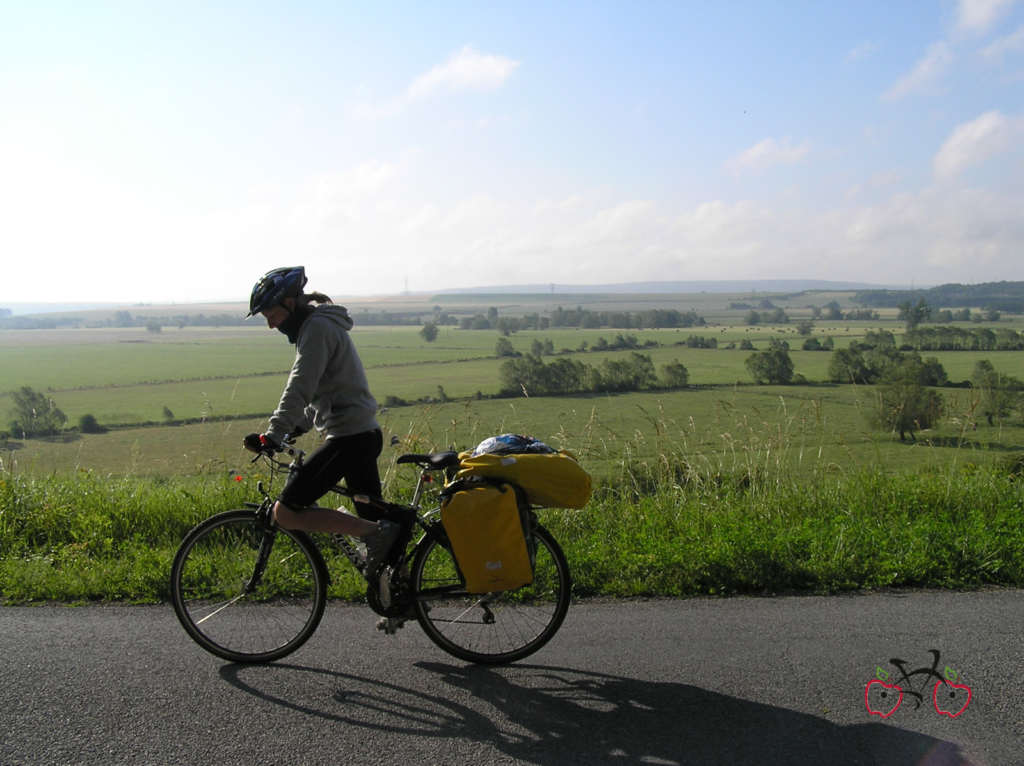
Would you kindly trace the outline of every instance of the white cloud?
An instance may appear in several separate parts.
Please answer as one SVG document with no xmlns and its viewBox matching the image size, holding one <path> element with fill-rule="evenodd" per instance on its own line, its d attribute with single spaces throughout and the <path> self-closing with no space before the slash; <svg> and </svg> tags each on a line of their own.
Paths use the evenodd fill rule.
<svg viewBox="0 0 1024 766">
<path fill-rule="evenodd" d="M 940 76 L 948 69 L 953 60 L 953 55 L 949 45 L 944 41 L 938 41 L 929 47 L 924 57 L 917 62 L 912 70 L 897 81 L 883 96 L 886 100 L 897 100 L 912 92 L 920 89 Z"/>
<path fill-rule="evenodd" d="M 982 190 L 954 190 L 935 187 L 913 194 L 898 195 L 877 206 L 857 211 L 846 232 L 847 242 L 872 255 L 875 262 L 882 264 L 886 258 L 899 258 L 903 278 L 913 277 L 916 269 L 918 281 L 958 281 L 972 283 L 995 280 L 1020 278 L 1021 268 L 1017 251 L 1024 243 L 1024 222 L 1018 213 L 1023 200 L 1001 196 Z"/>
<path fill-rule="evenodd" d="M 498 55 L 479 53 L 470 46 L 466 46 L 455 53 L 444 63 L 415 78 L 406 91 L 408 100 L 421 100 L 443 90 L 492 90 L 501 86 L 518 67 L 520 62 Z"/>
<path fill-rule="evenodd" d="M 991 26 L 998 19 L 1014 4 L 1015 0 L 960 0 L 957 15 L 957 28 L 964 31 L 979 33 L 987 31 Z"/>
<path fill-rule="evenodd" d="M 933 160 L 933 172 L 938 179 L 948 179 L 957 175 L 967 168 L 977 165 L 996 155 L 1001 153 L 1011 146 L 1015 137 L 1021 135 L 1021 119 L 1009 119 L 998 111 L 989 111 L 967 123 L 957 126 L 940 149 Z"/>
<path fill-rule="evenodd" d="M 1015 32 L 997 39 L 982 50 L 982 55 L 986 58 L 991 60 L 998 59 L 1007 54 L 1020 51 L 1024 51 L 1024 26 L 1020 26 Z"/>
<path fill-rule="evenodd" d="M 726 168 L 735 173 L 760 170 L 779 165 L 799 163 L 808 153 L 810 149 L 806 142 L 799 145 L 793 145 L 788 137 L 778 141 L 773 138 L 766 138 L 731 158 L 726 163 Z"/>
<path fill-rule="evenodd" d="M 349 113 L 357 119 L 372 120 L 396 116 L 414 103 L 424 101 L 442 92 L 453 92 L 469 90 L 483 91 L 496 89 L 503 85 L 519 66 L 520 62 L 498 55 L 481 53 L 469 46 L 465 46 L 460 50 L 454 53 L 443 63 L 414 78 L 402 93 L 392 98 L 376 102 L 361 102 L 350 107 Z"/>
</svg>

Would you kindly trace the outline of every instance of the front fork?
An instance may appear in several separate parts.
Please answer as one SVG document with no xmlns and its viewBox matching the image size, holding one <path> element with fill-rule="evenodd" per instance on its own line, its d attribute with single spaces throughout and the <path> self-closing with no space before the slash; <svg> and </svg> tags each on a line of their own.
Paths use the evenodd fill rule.
<svg viewBox="0 0 1024 766">
<path fill-rule="evenodd" d="M 258 586 L 265 572 L 276 537 L 277 527 L 272 515 L 273 501 L 263 489 L 262 482 L 260 482 L 258 489 L 265 495 L 265 501 L 256 508 L 257 519 L 260 523 L 261 537 L 256 561 L 252 575 L 244 585 L 243 590 L 246 594 L 252 593 Z"/>
</svg>

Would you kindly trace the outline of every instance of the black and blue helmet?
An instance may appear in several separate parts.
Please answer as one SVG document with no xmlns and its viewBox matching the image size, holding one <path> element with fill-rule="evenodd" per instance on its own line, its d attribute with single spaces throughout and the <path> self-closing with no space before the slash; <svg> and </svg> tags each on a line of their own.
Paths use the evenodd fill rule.
<svg viewBox="0 0 1024 766">
<path fill-rule="evenodd" d="M 250 310 L 248 316 L 252 316 L 274 306 L 282 303 L 285 298 L 296 297 L 301 294 L 307 280 L 303 266 L 278 268 L 266 273 L 253 287 L 250 300 Z"/>
</svg>

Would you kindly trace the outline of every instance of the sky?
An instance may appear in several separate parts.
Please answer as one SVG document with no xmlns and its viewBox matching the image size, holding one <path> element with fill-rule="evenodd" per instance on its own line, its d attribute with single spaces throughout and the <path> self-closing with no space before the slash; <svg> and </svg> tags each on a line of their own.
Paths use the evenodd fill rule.
<svg viewBox="0 0 1024 766">
<path fill-rule="evenodd" d="M 496 3 L 195 2 L 0 0 L 0 307 L 5 302 L 163 302 L 245 301 L 259 275 L 278 266 L 305 265 L 311 288 L 337 297 L 392 294 L 474 286 L 694 280 L 820 279 L 917 286 L 1024 279 L 1024 0 L 951 0 L 884 2 L 514 2 Z"/>
</svg>

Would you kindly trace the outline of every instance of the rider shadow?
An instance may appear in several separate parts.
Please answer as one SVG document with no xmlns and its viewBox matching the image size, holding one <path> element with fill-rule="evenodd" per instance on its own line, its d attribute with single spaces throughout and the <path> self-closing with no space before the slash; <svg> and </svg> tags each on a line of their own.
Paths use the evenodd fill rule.
<svg viewBox="0 0 1024 766">
<path fill-rule="evenodd" d="M 965 766 L 969 763 L 956 744 L 877 722 L 844 727 L 808 714 L 753 702 L 675 682 L 656 682 L 568 668 L 521 665 L 500 669 L 421 662 L 415 665 L 436 677 L 443 687 L 434 692 L 328 670 L 286 665 L 270 666 L 281 671 L 311 673 L 325 678 L 329 699 L 317 695 L 301 704 L 268 691 L 272 683 L 263 676 L 259 688 L 241 678 L 244 666 L 227 665 L 220 674 L 233 685 L 267 701 L 334 722 L 400 735 L 437 739 L 439 750 L 464 742 L 489 745 L 518 762 L 551 766 L 566 764 L 667 764 L 671 765 L 756 763 L 760 764 L 825 763 L 836 766 L 868 763 L 886 765 Z M 494 710 L 480 712 L 480 705 L 460 702 L 468 694 Z"/>
<path fill-rule="evenodd" d="M 631 764 L 786 764 L 799 763 L 860 764 L 922 764 L 947 766 L 969 763 L 955 744 L 881 724 L 841 726 L 811 715 L 749 701 L 675 682 L 656 682 L 565 668 L 516 666 L 516 670 L 531 671 L 521 686 L 494 669 L 418 662 L 418 666 L 439 674 L 445 683 L 464 689 L 495 706 L 528 735 L 505 742 L 503 750 L 525 762 L 551 765 L 569 762 Z"/>
</svg>

